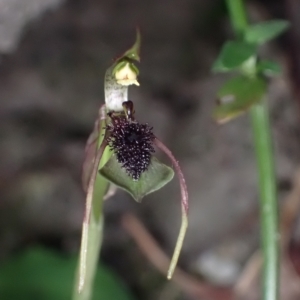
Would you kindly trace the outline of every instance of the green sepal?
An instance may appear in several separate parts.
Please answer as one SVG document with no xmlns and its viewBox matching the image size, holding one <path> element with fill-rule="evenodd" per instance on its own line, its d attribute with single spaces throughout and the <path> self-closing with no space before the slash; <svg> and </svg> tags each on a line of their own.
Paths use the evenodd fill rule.
<svg viewBox="0 0 300 300">
<path fill-rule="evenodd" d="M 112 75 L 114 76 L 116 72 L 124 68 L 126 64 L 129 64 L 129 68 L 134 72 L 137 74 L 135 75 L 139 75 L 139 71 L 137 67 L 131 62 L 126 58 L 124 58 L 122 59 L 117 61 L 112 71 Z"/>
<path fill-rule="evenodd" d="M 132 71 L 136 73 L 136 75 L 139 75 L 139 71 L 135 64 L 131 63 L 130 62 L 129 66 Z"/>
<path fill-rule="evenodd" d="M 213 115 L 216 120 L 220 123 L 224 123 L 230 120 L 239 115 L 247 110 L 253 105 L 260 101 L 266 92 L 267 86 L 265 79 L 262 77 L 253 77 L 239 76 L 227 81 L 219 91 L 217 95 L 218 106 L 215 109 Z"/>
<path fill-rule="evenodd" d="M 120 70 L 125 67 L 126 64 L 129 63 L 127 59 L 125 58 L 118 60 L 115 64 L 112 71 L 112 75 L 114 76 L 116 72 Z"/>
<path fill-rule="evenodd" d="M 117 58 L 111 67 L 111 75 L 115 77 L 116 72 L 124 68 L 126 64 L 129 64 L 129 68 L 137 75 L 139 75 L 139 70 L 133 62 L 134 61 L 140 61 L 140 57 L 139 55 L 141 43 L 141 36 L 139 30 L 137 30 L 136 36 L 136 40 L 132 47 L 129 49 L 123 54 Z"/>
<path fill-rule="evenodd" d="M 151 161 L 147 171 L 143 172 L 140 177 L 138 181 L 133 181 L 133 179 L 126 173 L 125 169 L 121 167 L 121 164 L 117 162 L 115 155 L 113 155 L 110 159 L 99 172 L 105 178 L 117 186 L 123 189 L 129 193 L 137 202 L 141 202 L 142 198 L 148 194 L 158 190 L 171 181 L 174 175 L 173 169 L 160 162 L 154 157 L 151 158 Z"/>
<path fill-rule="evenodd" d="M 223 72 L 238 68 L 242 66 L 244 62 L 245 62 L 251 57 L 255 56 L 257 48 L 256 45 L 243 42 L 239 41 L 229 41 L 224 44 L 218 57 L 213 65 L 212 70 L 215 72 Z"/>
<path fill-rule="evenodd" d="M 263 60 L 257 63 L 257 72 L 264 75 L 269 76 L 279 76 L 282 72 L 281 66 L 276 62 L 273 61 Z"/>
<path fill-rule="evenodd" d="M 136 38 L 135 42 L 131 48 L 127 50 L 124 54 L 117 58 L 117 61 L 121 60 L 125 58 L 132 60 L 134 60 L 140 62 L 140 55 L 141 39 L 141 35 L 139 30 L 137 29 L 136 36 Z"/>
<path fill-rule="evenodd" d="M 139 52 L 140 54 L 141 39 L 141 35 L 139 30 L 137 28 L 136 39 L 136 40 L 133 46 L 125 52 L 123 56 L 133 60 L 140 61 L 140 57 Z"/>
<path fill-rule="evenodd" d="M 267 21 L 248 26 L 245 31 L 244 34 L 244 40 L 249 43 L 260 44 L 262 44 L 270 40 L 275 38 L 285 31 L 287 30 L 290 25 L 291 24 L 287 21 L 283 20 L 269 20 L 271 21 Z"/>
</svg>

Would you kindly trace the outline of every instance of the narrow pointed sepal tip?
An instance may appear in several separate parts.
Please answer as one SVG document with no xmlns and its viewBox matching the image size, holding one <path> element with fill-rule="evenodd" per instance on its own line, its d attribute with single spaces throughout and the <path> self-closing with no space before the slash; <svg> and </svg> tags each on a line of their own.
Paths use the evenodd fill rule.
<svg viewBox="0 0 300 300">
<path fill-rule="evenodd" d="M 179 234 L 177 240 L 173 255 L 173 256 L 170 263 L 169 269 L 167 274 L 167 278 L 170 280 L 175 272 L 179 257 L 182 249 L 183 243 L 188 225 L 188 221 L 187 216 L 184 210 L 182 212 L 182 220 Z"/>
<path fill-rule="evenodd" d="M 169 269 L 167 276 L 167 279 L 170 280 L 171 280 L 173 276 L 173 271 L 172 273 Z"/>
<path fill-rule="evenodd" d="M 167 275 L 167 279 L 171 279 L 176 268 L 179 257 L 182 249 L 183 243 L 188 225 L 188 215 L 187 217 L 188 209 L 188 195 L 187 188 L 183 174 L 177 160 L 175 158 L 169 149 L 156 137 L 154 141 L 155 145 L 165 153 L 169 157 L 172 162 L 177 174 L 180 183 L 181 195 L 181 200 L 182 218 L 181 225 L 179 233 L 172 258 L 170 264 L 169 269 Z"/>
</svg>

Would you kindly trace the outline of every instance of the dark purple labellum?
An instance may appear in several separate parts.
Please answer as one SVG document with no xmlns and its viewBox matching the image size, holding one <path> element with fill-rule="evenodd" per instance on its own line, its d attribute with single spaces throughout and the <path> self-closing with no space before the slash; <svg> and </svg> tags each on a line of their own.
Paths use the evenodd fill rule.
<svg viewBox="0 0 300 300">
<path fill-rule="evenodd" d="M 107 130 L 111 133 L 107 139 L 107 142 L 111 150 L 115 153 L 117 160 L 122 166 L 126 170 L 127 174 L 133 178 L 133 180 L 138 180 L 143 172 L 147 170 L 151 160 L 151 156 L 155 151 L 153 145 L 154 135 L 152 131 L 153 128 L 146 124 L 141 124 L 134 120 L 130 120 L 122 116 L 111 116 L 112 123 L 107 126 Z"/>
</svg>

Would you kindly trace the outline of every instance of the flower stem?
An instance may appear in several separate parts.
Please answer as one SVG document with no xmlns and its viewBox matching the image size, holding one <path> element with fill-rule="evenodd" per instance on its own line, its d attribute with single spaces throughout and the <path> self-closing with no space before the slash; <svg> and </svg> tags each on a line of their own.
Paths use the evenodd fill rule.
<svg viewBox="0 0 300 300">
<path fill-rule="evenodd" d="M 278 299 L 279 264 L 278 266 L 279 256 L 278 233 L 278 210 L 274 163 L 273 159 L 271 133 L 267 107 L 265 98 L 261 103 L 253 106 L 251 110 L 251 115 L 256 155 L 259 173 L 260 195 L 261 200 L 260 204 L 261 226 L 261 234 L 264 263 L 263 286 L 263 300 L 274 300 Z"/>
<path fill-rule="evenodd" d="M 279 266 L 279 254 L 278 231 L 278 210 L 276 184 L 271 132 L 266 99 L 262 99 L 261 103 L 254 105 L 251 109 L 252 129 L 254 138 L 255 150 L 258 168 L 259 177 L 260 193 L 261 236 L 263 257 L 264 258 L 263 267 L 263 300 L 274 300 L 278 299 Z M 226 0 L 232 25 L 238 38 L 242 38 L 244 30 L 248 27 L 245 7 L 244 6 L 243 0 Z"/>
<path fill-rule="evenodd" d="M 98 175 L 98 170 L 108 159 L 110 155 L 109 150 L 106 146 L 106 141 L 102 139 L 105 128 L 105 120 L 101 120 L 101 127 L 99 139 L 103 140 L 97 152 L 91 177 L 87 191 L 86 206 L 82 228 L 82 233 L 80 255 L 77 276 L 73 293 L 73 300 L 87 300 L 91 299 L 94 279 L 96 273 L 99 254 L 101 248 L 103 231 L 103 220 L 102 207 L 103 199 L 108 188 L 108 183 L 106 179 Z"/>
</svg>

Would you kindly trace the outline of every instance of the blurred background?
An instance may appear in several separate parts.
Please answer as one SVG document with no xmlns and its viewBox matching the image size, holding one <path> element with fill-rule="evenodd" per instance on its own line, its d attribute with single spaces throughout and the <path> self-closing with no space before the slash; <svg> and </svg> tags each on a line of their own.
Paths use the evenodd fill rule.
<svg viewBox="0 0 300 300">
<path fill-rule="evenodd" d="M 163 189 L 146 197 L 140 205 L 120 190 L 105 204 L 105 232 L 96 289 L 108 292 L 100 299 L 184 300 L 203 299 L 224 300 L 237 295 L 238 299 L 259 299 L 259 259 L 256 254 L 259 247 L 258 185 L 248 116 L 244 115 L 222 126 L 217 124 L 211 117 L 217 90 L 228 76 L 211 74 L 210 68 L 224 41 L 233 37 L 223 0 L 166 0 L 162 1 L 114 0 L 0 0 L 0 271 L 0 299 L 69 299 L 79 247 L 85 196 L 81 186 L 81 172 L 85 144 L 104 99 L 103 86 L 104 73 L 115 58 L 133 44 L 137 24 L 141 29 L 142 41 L 139 87 L 129 87 L 129 98 L 135 102 L 137 119 L 152 125 L 157 136 L 167 144 L 179 161 L 186 177 L 190 198 L 190 223 L 179 265 L 181 270 L 171 282 L 157 268 L 164 256 L 172 254 L 179 228 L 181 215 L 178 183 L 174 180 Z M 279 61 L 284 69 L 282 76 L 269 80 L 269 102 L 274 137 L 281 218 L 281 233 L 284 240 L 282 292 L 281 300 L 300 299 L 300 282 L 297 274 L 300 264 L 299 227 L 296 222 L 300 203 L 300 181 L 298 173 L 300 154 L 300 125 L 299 121 L 300 87 L 300 5 L 298 0 L 248 0 L 247 7 L 251 23 L 276 18 L 288 19 L 293 24 L 288 33 L 261 49 L 261 56 Z M 55 288 L 60 285 L 61 293 L 52 295 L 50 290 Z M 28 285 L 32 287 L 31 294 L 25 298 Z M 47 292 L 35 287 L 44 285 Z M 168 164 L 163 155 L 157 155 Z"/>
</svg>

